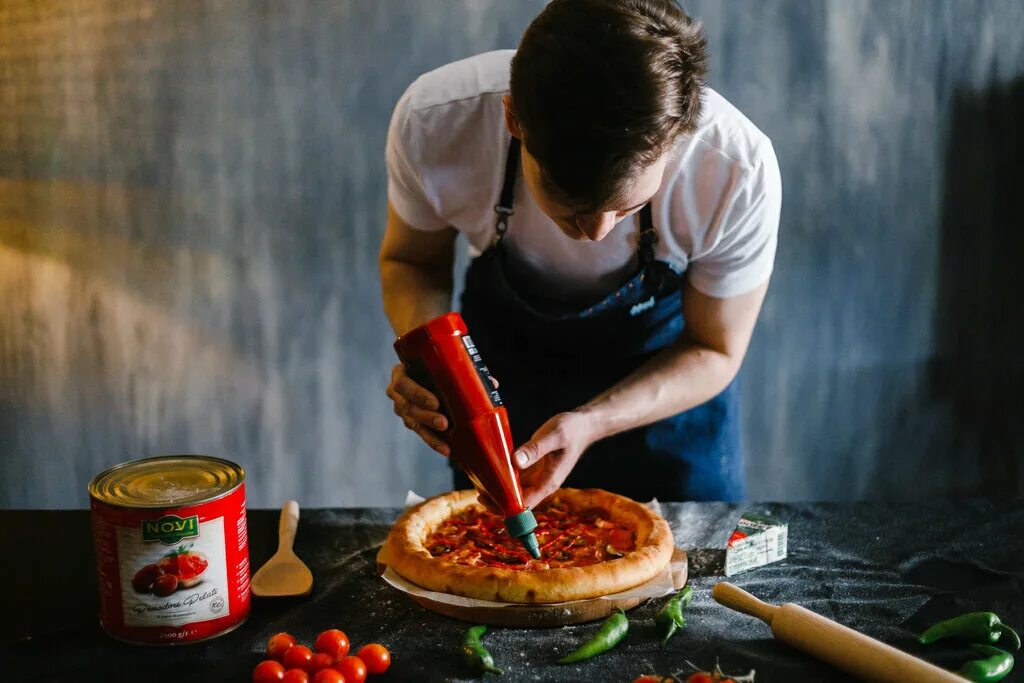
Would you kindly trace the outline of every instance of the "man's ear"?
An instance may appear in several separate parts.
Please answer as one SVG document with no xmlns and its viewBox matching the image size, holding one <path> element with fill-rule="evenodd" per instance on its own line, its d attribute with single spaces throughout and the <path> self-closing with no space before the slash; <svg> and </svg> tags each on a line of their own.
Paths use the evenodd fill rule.
<svg viewBox="0 0 1024 683">
<path fill-rule="evenodd" d="M 513 109 L 510 95 L 505 95 L 503 98 L 504 112 L 506 125 L 512 136 L 517 138 L 522 139 L 522 132 L 521 127 Z"/>
</svg>

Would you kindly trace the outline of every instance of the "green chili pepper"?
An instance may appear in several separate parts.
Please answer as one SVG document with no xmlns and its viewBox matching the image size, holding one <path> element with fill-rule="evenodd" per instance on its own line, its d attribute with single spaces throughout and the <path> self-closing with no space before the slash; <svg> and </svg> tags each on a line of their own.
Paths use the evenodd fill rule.
<svg viewBox="0 0 1024 683">
<path fill-rule="evenodd" d="M 675 633 L 685 627 L 685 619 L 683 615 L 683 609 L 689 605 L 692 600 L 692 590 L 691 586 L 687 586 L 668 600 L 655 617 L 656 624 L 663 634 L 661 645 L 664 646 Z"/>
<path fill-rule="evenodd" d="M 500 675 L 504 672 L 497 668 L 492 655 L 483 645 L 480 639 L 487 630 L 487 626 L 479 625 L 468 629 L 464 637 L 461 647 L 463 661 L 477 674 L 494 673 Z"/>
<path fill-rule="evenodd" d="M 1017 633 L 1010 627 L 1002 623 L 996 614 L 989 612 L 974 612 L 937 623 L 923 632 L 918 640 L 923 644 L 930 644 L 938 640 L 949 637 L 981 643 L 993 644 L 999 641 L 1002 636 L 1007 636 L 1013 645 L 1014 649 L 1021 649 L 1021 640 Z"/>
<path fill-rule="evenodd" d="M 1002 679 L 1012 670 L 1014 662 L 1014 655 L 989 645 L 972 644 L 969 648 L 986 658 L 969 661 L 957 672 L 965 678 L 976 683 L 993 683 Z"/>
<path fill-rule="evenodd" d="M 624 638 L 628 631 L 628 619 L 623 610 L 617 607 L 615 612 L 606 619 L 593 637 L 568 655 L 558 660 L 558 664 L 565 664 L 572 663 L 586 659 L 602 653 L 614 647 Z"/>
</svg>

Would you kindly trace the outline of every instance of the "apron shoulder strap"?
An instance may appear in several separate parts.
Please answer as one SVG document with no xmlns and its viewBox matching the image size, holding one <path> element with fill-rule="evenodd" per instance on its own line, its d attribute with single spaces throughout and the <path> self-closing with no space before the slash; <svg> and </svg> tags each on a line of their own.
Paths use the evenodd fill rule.
<svg viewBox="0 0 1024 683">
<path fill-rule="evenodd" d="M 494 207 L 496 215 L 495 230 L 496 228 L 495 244 L 501 240 L 508 228 L 508 218 L 514 214 L 515 183 L 518 173 L 520 150 L 520 140 L 513 136 L 509 143 L 501 193 L 498 202 Z"/>
<path fill-rule="evenodd" d="M 638 248 L 639 258 L 642 266 L 654 262 L 654 252 L 657 241 L 657 235 L 654 227 L 651 204 L 649 203 L 642 207 L 640 214 L 640 227 Z"/>
<path fill-rule="evenodd" d="M 518 173 L 520 156 L 520 140 L 513 136 L 509 141 L 501 192 L 498 202 L 494 206 L 494 211 L 496 215 L 494 244 L 499 243 L 507 231 L 509 218 L 514 214 L 515 185 Z M 640 227 L 638 251 L 641 264 L 645 265 L 654 261 L 654 250 L 657 240 L 657 236 L 653 223 L 652 210 L 649 202 L 640 211 Z"/>
</svg>

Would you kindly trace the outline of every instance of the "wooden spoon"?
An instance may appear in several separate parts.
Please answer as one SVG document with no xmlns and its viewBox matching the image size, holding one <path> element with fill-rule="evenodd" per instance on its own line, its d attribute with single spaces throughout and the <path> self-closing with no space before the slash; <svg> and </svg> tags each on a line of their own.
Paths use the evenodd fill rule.
<svg viewBox="0 0 1024 683">
<path fill-rule="evenodd" d="M 279 525 L 279 544 L 277 552 L 256 572 L 251 581 L 251 593 L 257 596 L 268 597 L 306 596 L 311 592 L 313 580 L 311 571 L 292 550 L 299 517 L 299 507 L 297 501 L 287 501 L 282 507 Z"/>
</svg>

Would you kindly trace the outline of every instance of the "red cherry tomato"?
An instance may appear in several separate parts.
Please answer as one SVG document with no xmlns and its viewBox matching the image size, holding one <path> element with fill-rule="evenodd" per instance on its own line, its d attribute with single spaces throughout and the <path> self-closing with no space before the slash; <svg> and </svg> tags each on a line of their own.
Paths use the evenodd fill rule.
<svg viewBox="0 0 1024 683">
<path fill-rule="evenodd" d="M 343 631 L 336 629 L 330 629 L 319 634 L 316 639 L 314 647 L 317 652 L 325 653 L 331 656 L 336 660 L 340 660 L 348 654 L 350 647 L 350 643 L 347 636 Z"/>
<path fill-rule="evenodd" d="M 365 664 L 359 657 L 353 656 L 346 656 L 339 661 L 333 668 L 339 671 L 343 676 L 346 683 L 364 683 L 367 676 L 367 669 Z"/>
<path fill-rule="evenodd" d="M 287 669 L 298 669 L 307 670 L 313 655 L 312 651 L 308 647 L 301 645 L 293 645 L 284 652 L 282 662 Z"/>
<path fill-rule="evenodd" d="M 268 641 L 267 648 L 267 654 L 269 658 L 279 661 L 281 661 L 286 650 L 297 643 L 294 637 L 287 633 L 282 632 L 272 635 Z"/>
<path fill-rule="evenodd" d="M 253 683 L 276 683 L 284 679 L 285 669 L 279 662 L 271 660 L 264 660 L 254 668 L 252 677 Z"/>
<path fill-rule="evenodd" d="M 346 683 L 345 679 L 341 673 L 331 667 L 317 672 L 313 679 L 313 683 Z"/>
<path fill-rule="evenodd" d="M 727 681 L 731 682 L 732 679 L 727 679 L 717 678 L 712 674 L 708 672 L 699 672 L 693 674 L 687 679 L 687 683 L 724 683 Z"/>
<path fill-rule="evenodd" d="M 364 663 L 369 674 L 382 674 L 389 668 L 391 661 L 390 652 L 382 645 L 374 643 L 363 646 L 358 652 L 357 655 Z"/>
<path fill-rule="evenodd" d="M 282 679 L 282 683 L 309 683 L 310 681 L 309 674 L 305 670 L 297 668 L 293 668 L 286 671 Z"/>
<path fill-rule="evenodd" d="M 315 673 L 326 668 L 330 667 L 334 664 L 335 660 L 333 657 L 325 653 L 315 653 L 312 657 L 307 668 L 310 673 Z"/>
</svg>

